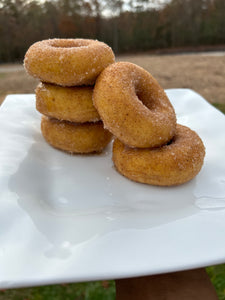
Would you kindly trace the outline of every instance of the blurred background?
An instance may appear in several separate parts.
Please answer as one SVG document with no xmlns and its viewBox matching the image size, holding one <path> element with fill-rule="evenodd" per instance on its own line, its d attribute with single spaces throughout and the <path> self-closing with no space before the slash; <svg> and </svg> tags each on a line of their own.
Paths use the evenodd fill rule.
<svg viewBox="0 0 225 300">
<path fill-rule="evenodd" d="M 102 40 L 111 46 L 116 53 L 137 52 L 172 48 L 177 51 L 181 51 L 185 47 L 192 50 L 196 48 L 206 50 L 224 49 L 225 39 L 225 0 L 219 0 L 137 0 L 49 0 L 45 1 L 17 0 L 0 0 L 0 63 L 22 60 L 25 52 L 30 45 L 36 41 L 44 39 L 57 37 L 72 38 L 76 37 L 97 39 Z"/>
<path fill-rule="evenodd" d="M 33 93 L 38 81 L 27 75 L 23 68 L 22 62 L 25 54 L 30 45 L 39 40 L 51 38 L 84 38 L 97 39 L 103 41 L 112 47 L 116 55 L 116 61 L 128 61 L 138 64 L 150 72 L 159 82 L 163 88 L 191 88 L 203 96 L 211 103 L 225 113 L 225 0 L 93 0 L 0 0 L 0 105 L 8 94 L 23 93 Z M 113 281 L 102 281 L 104 282 L 83 283 L 14 290 L 0 290 L 0 300 L 11 300 L 88 299 L 115 299 L 115 286 Z M 225 265 L 207 267 L 207 271 L 217 291 L 220 300 L 225 300 Z"/>
<path fill-rule="evenodd" d="M 116 54 L 116 59 L 133 62 L 145 68 L 155 77 L 164 88 L 191 88 L 221 109 L 225 110 L 225 55 L 225 0 L 219 0 L 89 0 L 0 0 L 0 104 L 7 94 L 18 93 L 33 93 L 37 81 L 27 76 L 23 69 L 22 63 L 25 53 L 31 44 L 42 39 L 55 38 L 88 38 L 101 40 L 110 45 Z"/>
</svg>

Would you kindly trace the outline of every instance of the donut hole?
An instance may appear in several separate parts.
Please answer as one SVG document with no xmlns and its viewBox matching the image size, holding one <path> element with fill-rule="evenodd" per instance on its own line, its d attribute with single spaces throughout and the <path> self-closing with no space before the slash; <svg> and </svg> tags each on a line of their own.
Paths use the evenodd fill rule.
<svg viewBox="0 0 225 300">
<path fill-rule="evenodd" d="M 141 101 L 144 106 L 151 110 L 155 110 L 153 109 L 155 108 L 154 101 L 151 96 L 150 93 L 149 93 L 144 90 L 138 89 L 136 87 L 135 91 L 136 97 L 137 97 L 139 101 Z"/>
<path fill-rule="evenodd" d="M 139 76 L 135 76 L 132 83 L 134 90 L 136 96 L 138 100 L 142 102 L 142 103 L 147 109 L 151 110 L 155 110 L 156 106 L 155 100 L 152 91 L 152 89 L 146 78 L 143 79 Z"/>
<path fill-rule="evenodd" d="M 171 144 L 175 143 L 176 139 L 176 136 L 174 136 L 166 145 L 166 146 L 170 146 Z"/>
<path fill-rule="evenodd" d="M 56 39 L 52 41 L 51 41 L 50 45 L 53 47 L 58 48 L 73 48 L 86 47 L 90 44 L 89 43 L 88 41 L 80 40 L 73 40 L 67 39 L 69 40 L 63 39 Z"/>
<path fill-rule="evenodd" d="M 150 103 L 148 102 L 150 102 L 147 98 L 146 100 L 146 96 L 145 93 L 142 92 L 138 90 L 136 90 L 136 96 L 138 99 L 138 100 L 142 102 L 144 106 L 147 106 L 145 107 L 150 108 Z"/>
<path fill-rule="evenodd" d="M 158 112 L 162 111 L 163 107 L 163 104 L 161 100 L 161 96 L 160 93 L 157 92 L 152 89 L 151 84 L 152 83 L 147 84 L 146 82 L 138 82 L 135 87 L 135 94 L 139 101 L 141 101 L 144 106 L 148 109 L 155 113 Z"/>
</svg>

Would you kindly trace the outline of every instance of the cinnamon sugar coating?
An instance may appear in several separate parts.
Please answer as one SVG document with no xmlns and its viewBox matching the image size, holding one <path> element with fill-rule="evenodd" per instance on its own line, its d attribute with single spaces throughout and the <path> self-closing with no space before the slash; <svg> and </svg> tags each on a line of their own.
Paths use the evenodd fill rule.
<svg viewBox="0 0 225 300">
<path fill-rule="evenodd" d="M 48 39 L 50 40 L 45 40 L 34 43 L 28 50 L 25 55 L 24 64 L 25 68 L 30 75 L 36 78 L 39 78 L 41 82 L 46 82 L 64 86 L 92 85 L 102 70 L 115 61 L 115 58 L 112 49 L 104 43 L 96 40 L 84 39 Z"/>
<path fill-rule="evenodd" d="M 44 137 L 47 142 L 54 147 L 71 153 L 86 153 L 101 152 L 108 144 L 111 140 L 112 136 L 111 133 L 104 129 L 102 122 L 90 123 L 75 123 L 64 121 L 60 121 L 56 119 L 52 119 L 45 116 L 43 116 L 41 122 L 41 130 Z"/>
<path fill-rule="evenodd" d="M 36 109 L 42 114 L 61 120 L 65 120 L 73 122 L 78 122 L 82 123 L 87 122 L 95 122 L 100 120 L 100 117 L 98 113 L 93 104 L 92 98 L 93 90 L 93 86 L 73 87 L 63 87 L 51 84 L 44 83 L 40 83 L 35 90 L 36 94 Z"/>
<path fill-rule="evenodd" d="M 152 75 L 142 68 L 134 64 L 127 62 L 118 62 L 107 67 L 98 77 L 94 88 L 93 99 L 94 104 L 98 111 L 105 127 L 110 131 L 125 144 L 131 147 L 147 148 L 160 146 L 168 142 L 174 136 L 176 128 L 176 116 L 173 108 L 166 94 L 159 84 Z"/>
<path fill-rule="evenodd" d="M 199 172 L 203 164 L 205 153 L 205 149 L 202 141 L 195 131 L 193 131 L 189 128 L 181 125 L 177 125 L 176 134 L 169 144 L 158 148 L 148 149 L 144 149 L 130 148 L 117 139 L 114 141 L 113 148 L 113 160 L 117 170 L 126 177 L 134 181 L 153 185 L 166 186 L 177 185 L 182 184 L 194 178 Z"/>
</svg>

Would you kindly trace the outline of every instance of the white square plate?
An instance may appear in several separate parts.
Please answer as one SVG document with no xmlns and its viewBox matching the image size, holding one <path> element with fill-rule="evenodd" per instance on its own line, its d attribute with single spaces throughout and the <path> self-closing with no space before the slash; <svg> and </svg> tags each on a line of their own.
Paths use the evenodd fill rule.
<svg viewBox="0 0 225 300">
<path fill-rule="evenodd" d="M 166 91 L 175 109 L 179 123 L 189 126 L 199 134 L 207 148 L 204 166 L 198 176 L 186 184 L 175 187 L 156 187 L 132 182 L 115 171 L 111 158 L 111 144 L 102 155 L 70 155 L 49 146 L 44 140 L 40 131 L 40 115 L 35 109 L 35 95 L 9 95 L 0 108 L 0 281 L 0 288 L 4 288 L 70 282 L 120 278 L 182 270 L 225 262 L 225 116 L 209 104 L 199 95 L 189 89 L 173 89 Z"/>
</svg>

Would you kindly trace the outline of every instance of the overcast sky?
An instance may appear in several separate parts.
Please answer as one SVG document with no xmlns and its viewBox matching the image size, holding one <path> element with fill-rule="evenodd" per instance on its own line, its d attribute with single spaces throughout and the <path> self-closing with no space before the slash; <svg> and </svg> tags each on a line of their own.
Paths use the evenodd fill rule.
<svg viewBox="0 0 225 300">
<path fill-rule="evenodd" d="M 148 8 L 158 8 L 164 5 L 169 2 L 171 1 L 169 0 L 148 0 L 150 1 L 146 1 L 146 3 L 143 8 L 147 9 Z M 130 9 L 129 0 L 123 0 L 124 4 L 123 9 L 123 11 L 125 11 L 129 9 Z M 111 9 L 106 7 L 103 12 L 104 17 L 105 16 L 109 16 L 113 14 L 112 13 Z M 138 5 L 138 2 L 136 2 L 136 5 Z M 127 2 L 127 6 L 126 4 Z M 135 1 L 134 2 L 135 4 Z M 115 13 L 116 15 L 116 12 Z"/>
</svg>

